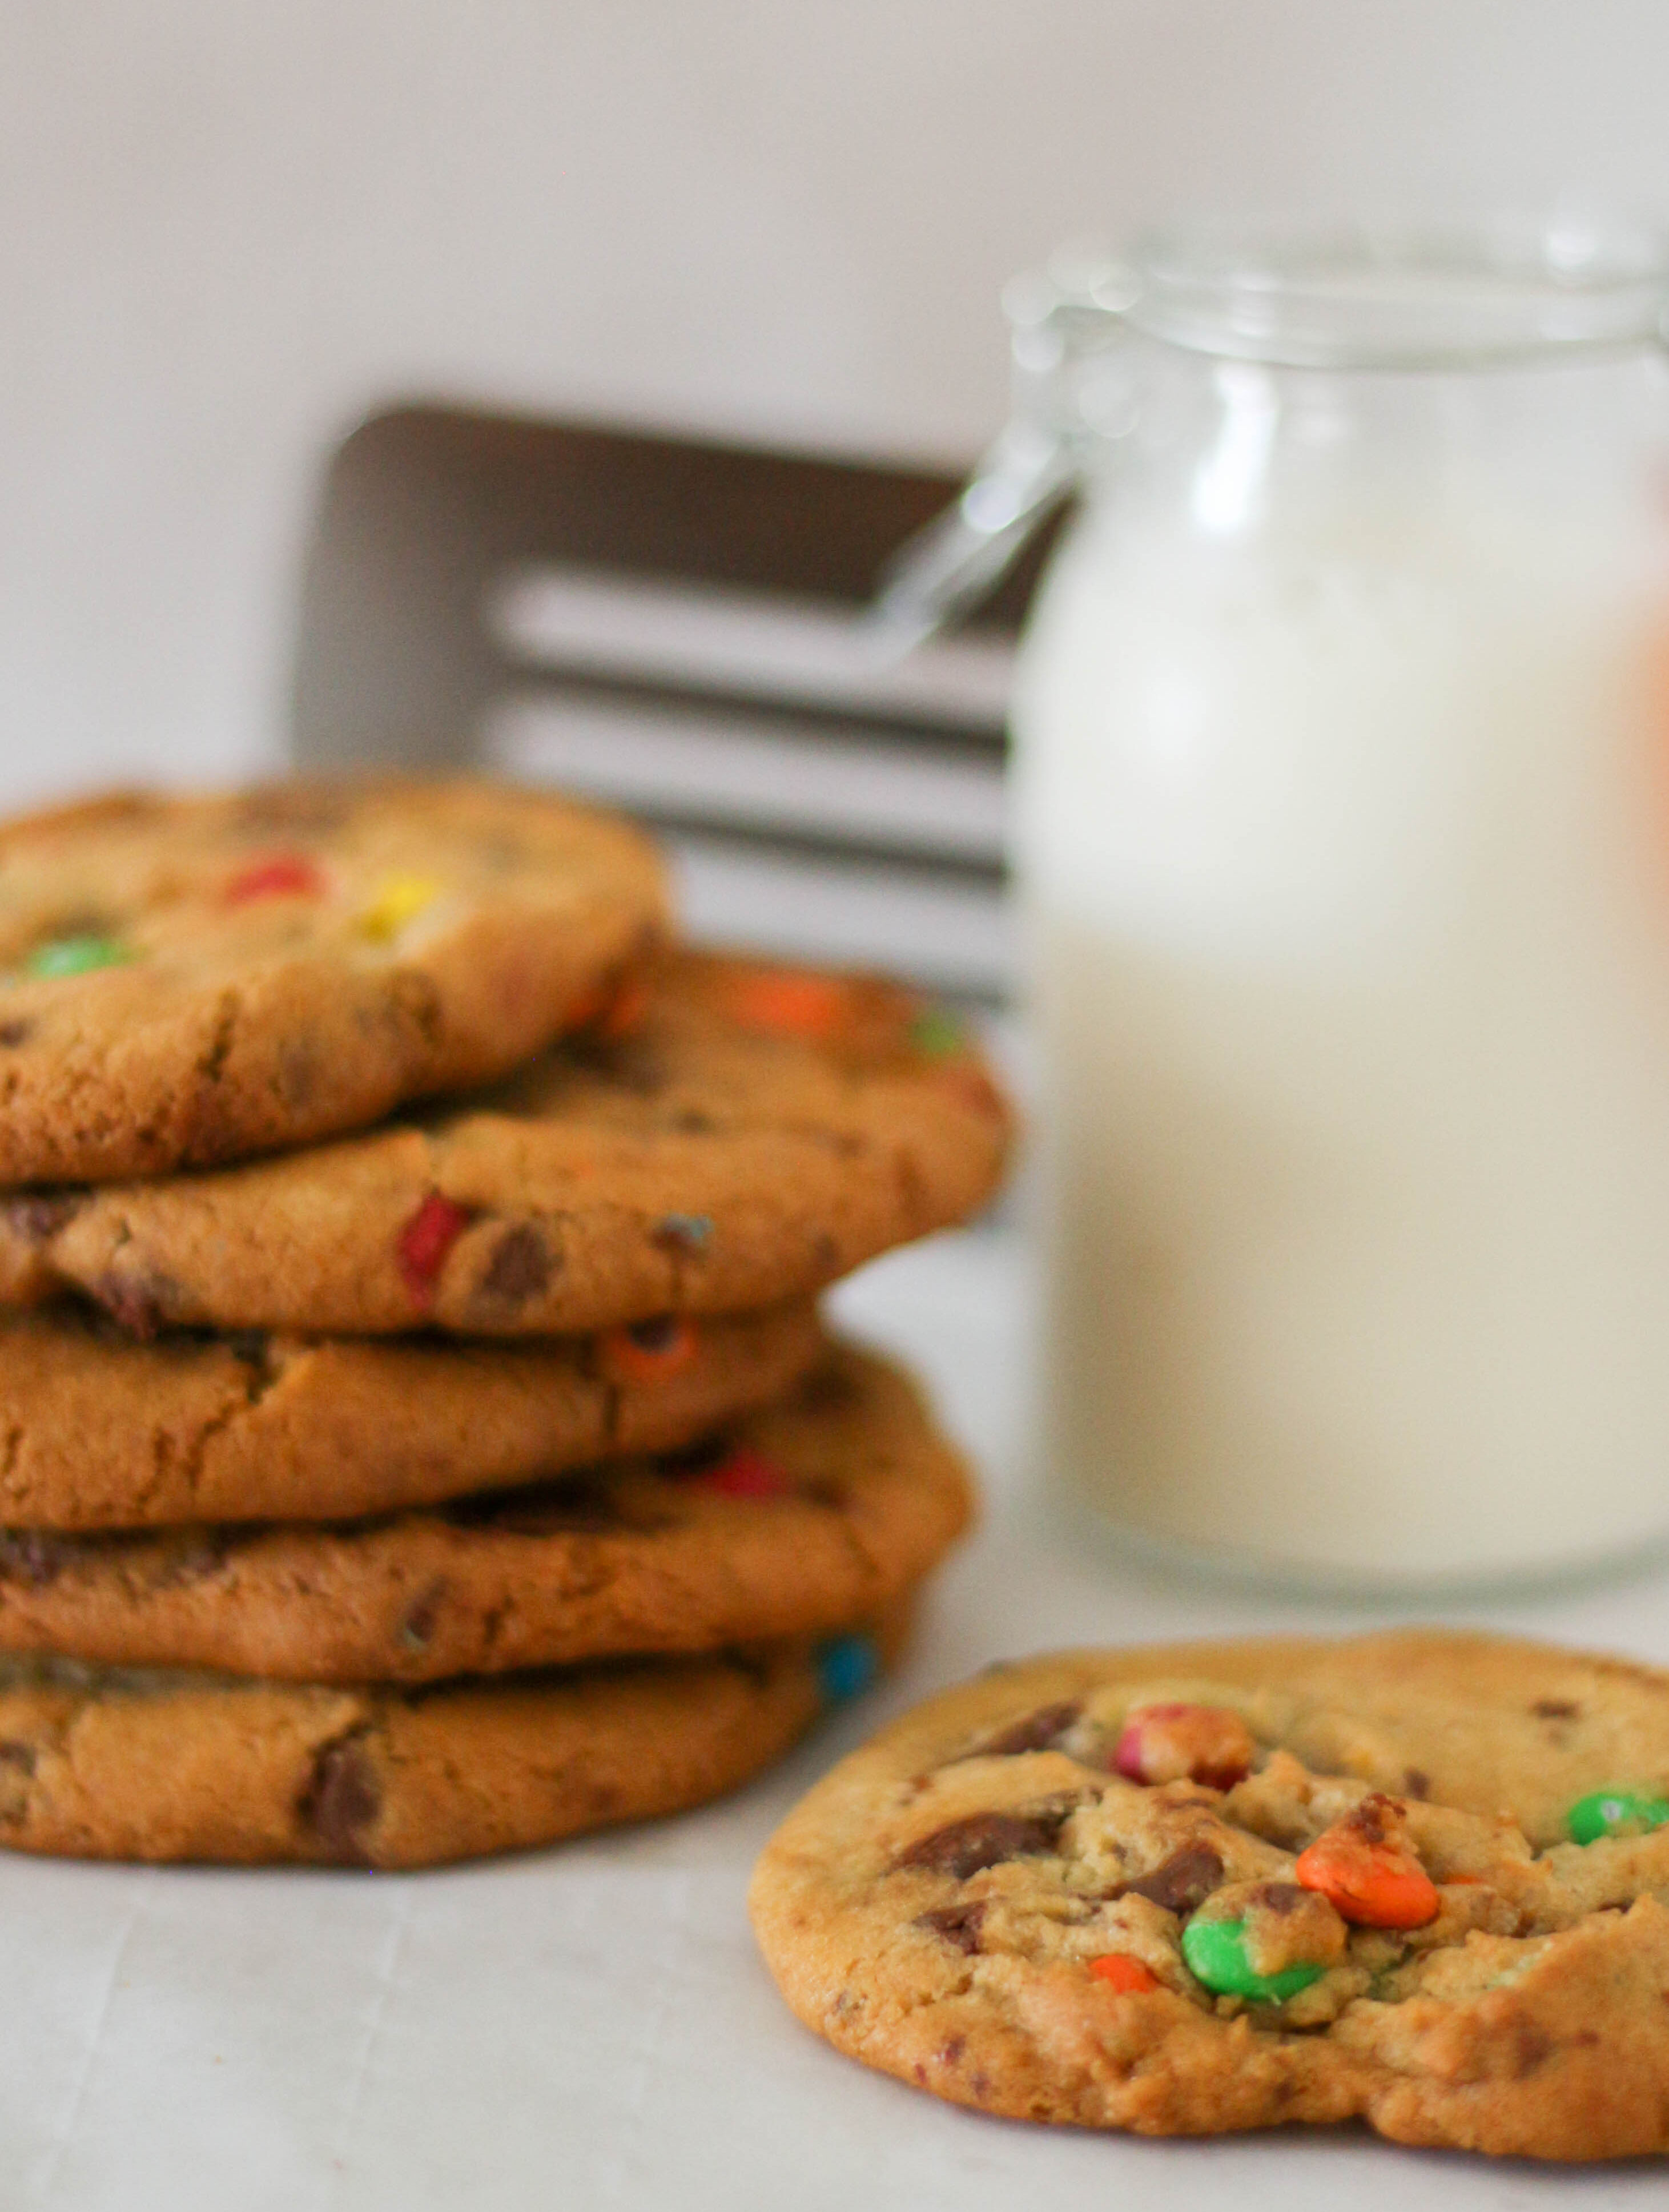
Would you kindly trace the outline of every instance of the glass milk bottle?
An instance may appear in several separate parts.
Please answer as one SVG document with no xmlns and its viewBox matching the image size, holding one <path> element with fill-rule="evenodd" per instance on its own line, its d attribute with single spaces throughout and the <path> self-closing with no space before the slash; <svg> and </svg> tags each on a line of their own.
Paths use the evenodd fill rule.
<svg viewBox="0 0 1669 2212">
<path fill-rule="evenodd" d="M 1669 1538 L 1669 485 L 1660 243 L 1566 228 L 1455 234 L 1196 234 L 1021 289 L 1014 303 L 1021 407 L 981 478 L 894 586 L 893 611 L 934 617 L 988 579 L 1068 479 L 1082 493 L 1029 623 L 1014 715 L 1018 861 L 1042 1062 L 1048 1281 L 1039 1423 L 1051 1473 L 1080 1506 L 1150 1549 L 1296 1583 L 1383 1589 L 1538 1577 L 1603 1565 Z"/>
</svg>

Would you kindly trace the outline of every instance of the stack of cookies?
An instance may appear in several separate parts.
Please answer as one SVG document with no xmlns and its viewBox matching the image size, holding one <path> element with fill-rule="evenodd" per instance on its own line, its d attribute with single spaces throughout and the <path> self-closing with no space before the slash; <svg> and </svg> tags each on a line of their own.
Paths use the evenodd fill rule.
<svg viewBox="0 0 1669 2212">
<path fill-rule="evenodd" d="M 697 1803 L 763 1766 L 896 1648 L 913 1593 L 969 1517 L 966 1474 L 898 1372 L 824 1335 L 813 1303 L 820 1286 L 892 1243 L 967 1217 L 996 1186 L 1008 1122 L 984 1068 L 952 1024 L 888 983 L 758 964 L 673 946 L 656 855 L 630 826 L 554 799 L 475 785 L 283 787 L 206 801 L 114 798 L 0 832 L 0 1844 L 85 1855 L 411 1866 L 542 1842 L 589 1826 Z"/>
</svg>

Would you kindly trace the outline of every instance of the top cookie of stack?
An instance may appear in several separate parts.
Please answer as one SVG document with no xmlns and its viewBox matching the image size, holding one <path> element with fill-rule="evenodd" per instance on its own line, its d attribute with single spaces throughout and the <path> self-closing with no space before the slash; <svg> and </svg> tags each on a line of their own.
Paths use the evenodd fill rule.
<svg viewBox="0 0 1669 2212">
<path fill-rule="evenodd" d="M 996 1188 L 1008 1140 L 1008 1116 L 977 1054 L 947 1018 L 891 983 L 680 950 L 655 955 L 583 1030 L 555 1042 L 495 1091 L 396 1119 L 369 1133 L 189 1176 L 37 1190 L 0 1206 L 0 1299 L 28 1304 L 65 1287 L 88 1294 L 137 1335 L 177 1326 L 388 1335 L 423 1326 L 482 1337 L 569 1335 L 681 1314 L 728 1313 L 804 1297 L 885 1249 L 967 1217 Z M 336 953 L 349 997 L 359 975 L 345 949 Z M 580 998 L 571 980 L 559 1001 L 572 1015 Z"/>
<path fill-rule="evenodd" d="M 282 787 L 200 800 L 119 794 L 0 827 L 0 1183 L 106 1180 L 224 1161 L 366 1126 L 403 1100 L 492 1080 L 584 1017 L 601 985 L 665 926 L 665 887 L 652 846 L 629 825 L 555 799 L 472 784 L 375 783 Z"/>
</svg>

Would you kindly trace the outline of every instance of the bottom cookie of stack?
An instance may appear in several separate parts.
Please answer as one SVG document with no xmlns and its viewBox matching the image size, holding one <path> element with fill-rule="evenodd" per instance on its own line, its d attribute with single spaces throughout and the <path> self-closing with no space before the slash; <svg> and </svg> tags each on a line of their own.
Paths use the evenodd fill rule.
<svg viewBox="0 0 1669 2212">
<path fill-rule="evenodd" d="M 898 1656 L 909 1632 L 908 1598 L 861 1629 L 831 1638 L 691 1659 L 631 1661 L 403 1689 L 282 1683 L 183 1670 L 107 1668 L 43 1657 L 0 1662 L 0 1846 L 47 1855 L 158 1862 L 307 1863 L 391 1869 L 422 1867 L 544 1844 L 592 1828 L 688 1809 L 736 1787 L 784 1753 L 823 1712 L 856 1692 Z"/>
</svg>

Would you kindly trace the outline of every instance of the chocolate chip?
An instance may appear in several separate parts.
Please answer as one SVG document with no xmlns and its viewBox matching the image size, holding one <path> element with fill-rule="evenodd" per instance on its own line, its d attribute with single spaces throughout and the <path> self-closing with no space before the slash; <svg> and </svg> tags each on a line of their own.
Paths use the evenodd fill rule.
<svg viewBox="0 0 1669 2212">
<path fill-rule="evenodd" d="M 661 1250 L 681 1255 L 691 1255 L 704 1250 L 712 1238 L 713 1223 L 708 1216 L 680 1213 L 670 1213 L 662 1217 L 650 1231 L 650 1241 Z"/>
<path fill-rule="evenodd" d="M 940 1828 L 908 1847 L 894 1863 L 895 1868 L 917 1868 L 944 1872 L 959 1880 L 995 1864 L 1017 1857 L 1052 1853 L 1067 1813 L 1062 1808 L 1031 1814 L 977 1813 Z"/>
<path fill-rule="evenodd" d="M 593 1032 L 580 1032 L 564 1040 L 563 1049 L 568 1058 L 590 1075 L 613 1088 L 639 1097 L 654 1097 L 666 1089 L 670 1073 L 663 1054 L 641 1036 L 609 1037 Z"/>
<path fill-rule="evenodd" d="M 803 1378 L 796 1390 L 795 1401 L 802 1411 L 817 1413 L 833 1413 L 850 1407 L 861 1401 L 862 1391 L 849 1370 L 831 1364 L 815 1369 Z"/>
<path fill-rule="evenodd" d="M 311 1102 L 317 1091 L 320 1071 L 319 1058 L 315 1041 L 306 1034 L 283 1041 L 279 1047 L 277 1085 L 283 1102 L 291 1108 L 302 1108 Z"/>
<path fill-rule="evenodd" d="M 405 1650 L 420 1652 L 426 1650 L 432 1642 L 441 1603 L 448 1587 L 444 1577 L 436 1577 L 407 1608 L 399 1624 L 398 1633 L 399 1641 Z"/>
<path fill-rule="evenodd" d="M 346 1863 L 367 1863 L 362 1837 L 381 1810 L 381 1790 L 369 1753 L 357 1736 L 350 1735 L 323 1745 L 315 1756 L 312 1773 L 297 1808 L 333 1856 Z"/>
<path fill-rule="evenodd" d="M 221 1571 L 238 1540 L 236 1531 L 228 1528 L 186 1532 L 165 1552 L 149 1576 L 150 1586 L 158 1589 L 184 1586 L 209 1578 Z"/>
<path fill-rule="evenodd" d="M 1219 1886 L 1224 1869 L 1221 1856 L 1208 1844 L 1191 1844 L 1181 1847 L 1152 1873 L 1136 1881 L 1119 1885 L 1109 1894 L 1114 1899 L 1130 1894 L 1142 1897 L 1167 1911 L 1180 1914 L 1191 1913 Z"/>
<path fill-rule="evenodd" d="M 578 1475 L 453 1501 L 445 1508 L 445 1517 L 455 1526 L 486 1528 L 509 1534 L 542 1535 L 570 1533 L 602 1533 L 625 1528 L 649 1528 L 669 1525 L 665 1516 L 624 1511 L 619 1495 L 603 1475 Z"/>
<path fill-rule="evenodd" d="M 328 791 L 301 785 L 277 785 L 249 792 L 239 801 L 234 817 L 235 826 L 246 831 L 264 832 L 280 828 L 324 831 L 341 827 L 350 817 L 350 806 L 343 798 Z"/>
<path fill-rule="evenodd" d="M 701 1109 L 687 1108 L 679 1110 L 672 1118 L 672 1127 L 678 1133 L 686 1134 L 710 1134 L 717 1129 L 718 1123 L 711 1115 Z"/>
<path fill-rule="evenodd" d="M 1538 2071 L 1553 2054 L 1556 2047 L 1553 2039 L 1533 2020 L 1520 2017 L 1513 2023 L 1512 2034 L 1511 2072 L 1514 2079 L 1523 2080 Z"/>
<path fill-rule="evenodd" d="M 1039 1709 L 1016 1721 L 964 1756 L 1013 1756 L 1052 1748 L 1081 1717 L 1082 1709 L 1078 1701 L 1060 1701 Z"/>
<path fill-rule="evenodd" d="M 1400 1824 L 1401 1814 L 1394 1801 L 1381 1792 L 1372 1792 L 1362 1799 L 1341 1824 L 1355 1831 L 1369 1844 L 1380 1844 L 1392 1838 L 1392 1831 Z"/>
<path fill-rule="evenodd" d="M 14 1233 L 32 1246 L 45 1243 L 58 1233 L 87 1201 L 85 1192 L 51 1192 L 42 1191 L 14 1198 L 5 1202 L 3 1211 L 5 1221 Z"/>
<path fill-rule="evenodd" d="M 679 1316 L 669 1314 L 658 1316 L 627 1326 L 625 1333 L 638 1347 L 651 1353 L 670 1350 L 678 1339 L 683 1324 Z"/>
<path fill-rule="evenodd" d="M 26 1018 L 15 1018 L 0 1023 L 0 1047 L 10 1048 L 22 1045 L 33 1033 L 34 1024 Z"/>
<path fill-rule="evenodd" d="M 515 1307 L 545 1291 L 553 1272 L 552 1254 L 542 1231 L 530 1224 L 522 1224 L 508 1230 L 497 1241 L 479 1283 L 480 1292 L 492 1300 Z"/>
<path fill-rule="evenodd" d="M 1531 1708 L 1533 1716 L 1544 1719 L 1571 1719 L 1579 1717 L 1581 1708 L 1577 1703 L 1562 1699 L 1545 1698 L 1536 1701 Z"/>
<path fill-rule="evenodd" d="M 980 1929 L 988 1907 L 984 1901 L 973 1901 L 967 1904 L 935 1909 L 917 1917 L 914 1924 L 938 1936 L 965 1954 L 972 1956 L 980 1949 Z"/>
<path fill-rule="evenodd" d="M 178 1298 L 178 1286 L 163 1276 L 125 1277 L 107 1274 L 88 1286 L 92 1295 L 125 1332 L 143 1342 L 158 1335 L 169 1315 L 169 1306 Z"/>
<path fill-rule="evenodd" d="M 1313 1893 L 1295 1883 L 1270 1881 L 1258 1886 L 1250 1893 L 1248 1902 L 1258 1905 L 1276 1917 L 1288 1917 L 1303 1907 Z"/>
<path fill-rule="evenodd" d="M 37 1765 L 39 1754 L 37 1747 L 22 1740 L 0 1740 L 0 1764 L 17 1770 L 26 1776 L 33 1776 Z"/>
<path fill-rule="evenodd" d="M 54 1582 L 76 1555 L 72 1542 L 37 1529 L 0 1529 L 0 1580 L 19 1583 L 33 1588 L 45 1587 Z"/>
<path fill-rule="evenodd" d="M 1418 1800 L 1424 1801 L 1429 1797 L 1432 1779 L 1424 1770 L 1411 1766 L 1405 1770 L 1404 1779 L 1404 1794 Z"/>
</svg>

